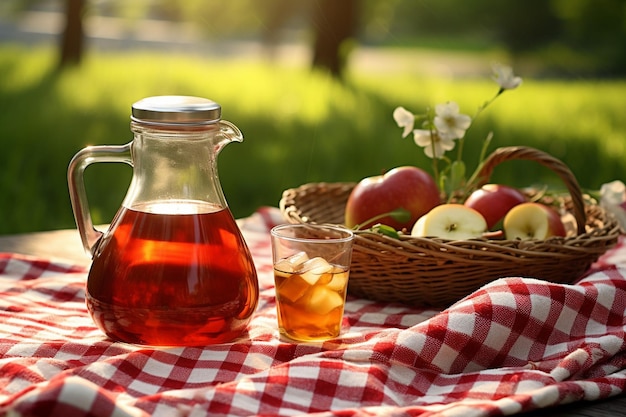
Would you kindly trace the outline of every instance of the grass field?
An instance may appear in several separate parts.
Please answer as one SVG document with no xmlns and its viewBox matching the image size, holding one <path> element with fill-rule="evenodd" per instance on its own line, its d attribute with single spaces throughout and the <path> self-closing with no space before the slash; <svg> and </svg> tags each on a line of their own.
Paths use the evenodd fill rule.
<svg viewBox="0 0 626 417">
<path fill-rule="evenodd" d="M 308 69 L 272 66 L 268 63 L 218 60 L 197 57 L 131 52 L 89 54 L 81 67 L 60 73 L 55 71 L 56 57 L 54 49 L 27 49 L 0 45 L 0 234 L 74 227 L 66 184 L 66 168 L 73 154 L 88 144 L 121 144 L 130 141 L 129 116 L 131 104 L 144 97 L 162 94 L 186 94 L 208 97 L 222 104 L 224 118 L 236 124 L 244 132 L 244 143 L 228 145 L 219 157 L 220 178 L 230 207 L 236 217 L 248 215 L 261 205 L 277 205 L 283 189 L 313 181 L 355 181 L 397 166 L 411 164 L 430 170 L 430 162 L 410 139 L 403 139 L 390 114 L 398 104 L 418 113 L 427 106 L 450 100 L 458 101 L 464 114 L 473 114 L 478 106 L 496 92 L 496 84 L 489 79 L 436 77 L 417 74 L 395 73 L 391 76 L 353 69 L 344 85 Z M 535 80 L 527 77 L 520 89 L 507 93 L 483 114 L 469 131 L 465 146 L 468 165 L 474 166 L 481 140 L 490 131 L 495 132 L 491 148 L 513 145 L 528 145 L 547 151 L 568 164 L 584 188 L 597 189 L 604 182 L 626 178 L 626 117 L 626 82 Z M 131 168 L 122 164 L 96 164 L 87 170 L 86 181 L 94 222 L 109 222 L 120 204 L 130 180 Z M 553 173 L 526 163 L 512 162 L 496 170 L 494 180 L 520 186 L 544 183 L 560 186 Z"/>
</svg>

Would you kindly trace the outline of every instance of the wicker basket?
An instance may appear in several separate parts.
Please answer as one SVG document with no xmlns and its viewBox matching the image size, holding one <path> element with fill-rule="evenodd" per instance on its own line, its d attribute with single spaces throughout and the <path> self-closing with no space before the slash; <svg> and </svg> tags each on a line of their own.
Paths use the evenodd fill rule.
<svg viewBox="0 0 626 417">
<path fill-rule="evenodd" d="M 403 235 L 398 239 L 367 231 L 356 231 L 348 292 L 353 295 L 382 302 L 397 302 L 415 306 L 446 307 L 495 279 L 509 276 L 532 277 L 558 283 L 569 283 L 580 277 L 600 255 L 616 244 L 621 230 L 616 220 L 597 204 L 586 204 L 577 181 L 567 166 L 557 159 L 541 151 L 526 147 L 507 147 L 497 149 L 487 159 L 479 175 L 479 186 L 487 183 L 494 168 L 501 163 L 510 160 L 529 160 L 538 162 L 554 171 L 568 188 L 569 195 L 558 199 L 576 219 L 578 233 L 574 236 L 550 238 L 546 240 L 495 240 L 479 239 L 456 241 L 431 238 L 419 238 Z M 312 183 L 285 191 L 280 202 L 281 211 L 289 223 L 320 223 L 343 224 L 346 201 L 355 183 Z"/>
</svg>

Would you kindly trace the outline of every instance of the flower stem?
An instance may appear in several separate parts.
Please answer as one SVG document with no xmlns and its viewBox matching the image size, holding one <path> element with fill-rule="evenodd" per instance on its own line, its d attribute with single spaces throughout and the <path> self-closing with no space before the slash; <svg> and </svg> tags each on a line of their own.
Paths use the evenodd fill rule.
<svg viewBox="0 0 626 417">
<path fill-rule="evenodd" d="M 500 88 L 496 94 L 489 100 L 485 101 L 477 110 L 472 120 L 476 119 L 481 112 L 483 111 L 492 103 L 505 91 L 507 91 L 503 88 Z"/>
<path fill-rule="evenodd" d="M 462 161 L 463 148 L 465 136 L 464 136 L 458 140 L 457 161 Z"/>
<path fill-rule="evenodd" d="M 439 179 L 440 175 L 438 165 L 438 157 L 437 159 L 436 154 L 435 137 L 436 133 L 431 126 L 429 130 L 430 130 L 431 144 L 432 152 L 433 156 L 432 160 L 433 168 L 434 179 L 436 184 L 439 184 Z"/>
<path fill-rule="evenodd" d="M 437 158 L 432 158 L 433 167 L 433 171 L 435 183 L 439 185 L 439 172 Z"/>
<path fill-rule="evenodd" d="M 484 165 L 487 150 L 491 141 L 493 137 L 493 132 L 489 132 L 483 144 L 480 155 L 478 164 L 475 170 L 472 175 L 469 179 L 467 183 L 466 193 L 470 193 L 476 185 L 476 181 L 478 180 L 478 174 L 482 169 Z"/>
</svg>

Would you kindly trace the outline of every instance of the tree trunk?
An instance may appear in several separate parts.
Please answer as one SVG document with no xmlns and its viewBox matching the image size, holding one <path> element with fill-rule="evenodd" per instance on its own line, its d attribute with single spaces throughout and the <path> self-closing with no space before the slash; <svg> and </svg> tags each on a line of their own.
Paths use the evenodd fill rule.
<svg viewBox="0 0 626 417">
<path fill-rule="evenodd" d="M 357 12 L 358 0 L 318 0 L 314 2 L 313 19 L 313 27 L 315 34 L 315 40 L 313 52 L 313 67 L 329 71 L 335 77 L 342 78 L 346 63 L 348 51 L 347 42 L 355 35 L 357 24 Z"/>
<path fill-rule="evenodd" d="M 64 67 L 79 64 L 81 60 L 83 51 L 83 24 L 82 19 L 85 0 L 66 0 L 66 18 L 65 27 L 62 35 L 59 67 Z"/>
</svg>

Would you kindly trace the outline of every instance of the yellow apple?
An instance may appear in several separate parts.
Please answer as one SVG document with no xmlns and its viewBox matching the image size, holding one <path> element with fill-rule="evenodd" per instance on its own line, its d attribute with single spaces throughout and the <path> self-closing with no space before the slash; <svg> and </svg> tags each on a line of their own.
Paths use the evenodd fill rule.
<svg viewBox="0 0 626 417">
<path fill-rule="evenodd" d="M 553 208 L 543 204 L 534 202 L 526 202 L 518 205 L 512 208 L 506 215 L 504 219 L 503 225 L 506 238 L 511 240 L 518 239 L 536 239 L 543 240 L 553 236 L 565 236 L 566 233 L 564 225 L 558 212 Z"/>
<path fill-rule="evenodd" d="M 417 237 L 436 237 L 451 240 L 463 240 L 481 237 L 487 230 L 487 224 L 485 218 L 476 210 L 460 204 L 443 204 L 434 208 L 425 215 L 418 219 L 412 230 L 411 235 Z"/>
</svg>

